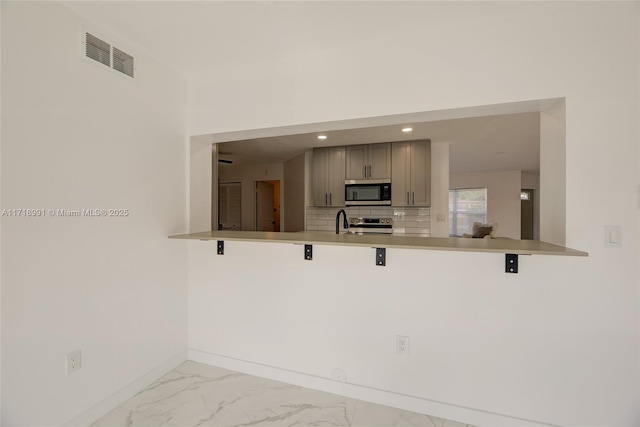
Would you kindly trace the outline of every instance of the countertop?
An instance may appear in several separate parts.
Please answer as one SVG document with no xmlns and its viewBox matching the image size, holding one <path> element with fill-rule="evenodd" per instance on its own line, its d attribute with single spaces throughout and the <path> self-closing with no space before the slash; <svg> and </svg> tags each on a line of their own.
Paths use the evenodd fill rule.
<svg viewBox="0 0 640 427">
<path fill-rule="evenodd" d="M 541 241 L 529 240 L 495 239 L 449 238 L 423 237 L 395 235 L 357 235 L 344 232 L 337 235 L 332 233 L 308 231 L 304 232 L 266 232 L 244 231 L 209 231 L 205 232 L 168 236 L 173 239 L 246 241 L 303 244 L 310 244 L 410 249 L 477 252 L 506 253 L 524 255 L 533 255 L 588 256 L 587 252 L 577 250 Z"/>
</svg>

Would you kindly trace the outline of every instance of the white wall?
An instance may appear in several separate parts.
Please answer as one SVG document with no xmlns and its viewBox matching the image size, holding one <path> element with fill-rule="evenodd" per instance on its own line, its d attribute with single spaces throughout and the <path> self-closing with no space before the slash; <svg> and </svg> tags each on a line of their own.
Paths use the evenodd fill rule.
<svg viewBox="0 0 640 427">
<path fill-rule="evenodd" d="M 190 348 L 325 377 L 336 367 L 343 367 L 350 382 L 449 403 L 449 409 L 471 423 L 481 416 L 463 413 L 460 406 L 563 425 L 640 425 L 638 271 L 638 241 L 637 205 L 639 118 L 638 19 L 635 3 L 585 2 L 424 2 L 348 3 L 314 3 L 313 14 L 301 17 L 289 3 L 274 4 L 274 14 L 320 26 L 340 15 L 330 33 L 342 42 L 319 50 L 308 40 L 309 49 L 290 57 L 275 55 L 252 66 L 220 67 L 190 79 L 190 134 L 199 134 L 482 105 L 536 99 L 566 97 L 566 174 L 554 183 L 541 179 L 541 193 L 555 185 L 565 188 L 565 214 L 559 216 L 567 246 L 589 251 L 589 258 L 522 257 L 518 276 L 502 273 L 504 258 L 499 255 L 393 251 L 386 268 L 373 268 L 372 254 L 351 248 L 318 247 L 313 262 L 304 264 L 296 246 L 276 245 L 263 252 L 265 244 L 231 243 L 225 257 L 201 257 L 206 243 L 192 242 L 190 264 Z M 604 224 L 622 225 L 624 246 L 617 249 L 603 247 Z M 411 335 L 412 357 L 400 361 L 392 354 L 395 334 Z M 242 259 L 259 249 L 264 255 L 253 270 L 239 268 Z M 349 37 L 372 24 L 385 29 L 369 40 Z M 287 31 L 287 26 L 272 26 L 272 32 Z M 211 79 L 212 72 L 225 78 Z"/>
<path fill-rule="evenodd" d="M 124 396 L 120 392 L 132 383 L 137 388 L 161 373 L 155 367 L 169 368 L 186 357 L 186 244 L 167 239 L 168 235 L 186 231 L 186 81 L 138 52 L 140 77 L 133 82 L 80 58 L 80 23 L 94 29 L 56 2 L 2 2 L 2 207 L 6 209 L 32 208 L 49 209 L 129 209 L 127 217 L 2 217 L 2 425 L 60 425 L 72 419 L 91 420 L 84 415 L 96 405 L 101 406 L 94 416 L 107 409 L 105 399 Z M 65 354 L 77 349 L 82 351 L 82 369 L 68 376 L 64 375 Z M 123 48 L 129 45 L 120 39 Z"/>
<path fill-rule="evenodd" d="M 2 313 L 2 280 L 3 276 L 2 271 L 2 245 L 0 244 L 0 420 L 2 420 L 2 379 L 2 353 L 1 349 Z M 0 105 L 0 190 L 2 187 L 2 146 L 1 123 L 2 122 L 1 115 L 2 108 Z M 2 46 L 2 34 L 1 27 L 3 6 L 0 3 L 0 46 Z M 2 70 L 2 55 L 0 55 L 0 101 L 2 98 L 2 86 L 1 82 Z M 0 191 L 0 211 L 4 208 Z M 0 242 L 2 241 L 2 227 L 0 222 Z"/>
<path fill-rule="evenodd" d="M 521 171 L 501 171 L 495 172 L 451 173 L 449 184 L 450 189 L 471 188 L 487 188 L 487 222 L 498 222 L 495 237 L 506 237 L 514 239 L 520 239 L 521 229 L 520 224 L 521 214 L 520 216 L 521 206 L 520 196 L 521 190 Z"/>
<path fill-rule="evenodd" d="M 541 229 L 540 240 L 565 246 L 566 239 L 567 205 L 567 140 L 569 132 L 566 123 L 566 101 L 559 101 L 540 112 L 540 151 L 541 159 L 545 159 L 541 164 L 540 169 L 541 195 L 540 200 L 541 212 L 540 225 Z"/>
<path fill-rule="evenodd" d="M 280 192 L 281 205 L 284 200 L 283 163 L 272 164 L 262 164 L 241 166 L 235 165 L 220 165 L 218 168 L 218 177 L 220 182 L 241 182 L 241 188 L 242 196 L 241 205 L 242 213 L 241 211 L 242 230 L 255 230 L 255 185 L 256 181 L 262 181 L 277 180 L 281 181 Z M 286 206 L 282 205 L 280 217 L 281 224 L 284 224 L 284 210 Z"/>
<path fill-rule="evenodd" d="M 189 233 L 208 231 L 218 227 L 213 225 L 218 223 L 217 214 L 217 210 L 212 210 L 212 201 L 217 201 L 218 186 L 212 184 L 218 181 L 217 176 L 218 167 L 217 156 L 218 144 L 213 144 L 209 138 L 205 137 L 191 137 L 188 145 L 189 153 L 189 162 L 188 166 L 189 172 L 189 201 L 188 205 L 189 209 Z"/>
</svg>

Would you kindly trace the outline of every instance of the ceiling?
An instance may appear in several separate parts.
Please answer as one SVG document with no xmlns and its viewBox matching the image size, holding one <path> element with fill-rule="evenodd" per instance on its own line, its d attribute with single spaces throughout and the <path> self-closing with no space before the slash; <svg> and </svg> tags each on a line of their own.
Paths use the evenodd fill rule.
<svg viewBox="0 0 640 427">
<path fill-rule="evenodd" d="M 475 172 L 505 170 L 520 170 L 535 173 L 539 173 L 540 163 L 540 116 L 538 112 L 527 113 L 511 114 L 411 123 L 406 124 L 414 129 L 409 133 L 402 133 L 403 125 L 389 125 L 323 132 L 314 132 L 291 135 L 249 139 L 222 143 L 219 147 L 219 158 L 233 161 L 234 166 L 261 163 L 281 163 L 308 149 L 315 147 L 429 139 L 434 143 L 447 142 L 450 147 L 450 172 Z M 323 142 L 316 139 L 319 134 L 327 135 L 327 139 Z"/>
<path fill-rule="evenodd" d="M 426 24 L 437 25 L 423 9 L 426 2 L 343 2 L 327 1 L 305 2 L 239 1 L 61 1 L 64 5 L 91 22 L 121 39 L 127 47 L 146 53 L 186 76 L 215 73 L 214 69 L 222 63 L 226 66 L 262 63 L 273 59 L 307 54 L 311 46 L 315 50 L 333 49 L 344 44 L 374 43 L 387 35 L 379 29 L 390 25 L 408 32 L 420 31 Z M 408 122 L 415 130 L 410 134 L 401 134 L 399 125 L 372 126 L 366 125 L 327 132 L 329 138 L 321 145 L 340 145 L 421 139 L 450 143 L 450 171 L 516 170 L 539 171 L 539 113 L 529 110 L 523 113 L 485 115 L 478 117 Z M 259 162 L 282 162 L 302 151 L 318 145 L 317 134 L 307 128 L 293 135 L 250 139 L 246 136 L 226 140 L 243 139 L 221 147 L 222 157 L 233 160 L 235 165 Z M 467 19 L 460 15 L 455 19 Z"/>
</svg>

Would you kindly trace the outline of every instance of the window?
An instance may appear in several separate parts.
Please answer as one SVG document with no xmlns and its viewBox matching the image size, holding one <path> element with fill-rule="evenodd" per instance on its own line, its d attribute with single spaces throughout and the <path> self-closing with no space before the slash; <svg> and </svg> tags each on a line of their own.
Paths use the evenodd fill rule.
<svg viewBox="0 0 640 427">
<path fill-rule="evenodd" d="M 455 189 L 449 191 L 449 236 L 461 236 L 465 233 L 472 234 L 472 225 L 474 221 L 486 223 L 487 203 L 487 188 L 480 188 L 476 189 Z"/>
</svg>

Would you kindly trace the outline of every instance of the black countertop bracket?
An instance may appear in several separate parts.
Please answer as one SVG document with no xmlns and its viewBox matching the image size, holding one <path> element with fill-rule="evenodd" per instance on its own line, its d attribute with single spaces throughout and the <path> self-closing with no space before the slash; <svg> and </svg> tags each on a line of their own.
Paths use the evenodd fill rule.
<svg viewBox="0 0 640 427">
<path fill-rule="evenodd" d="M 505 255 L 505 273 L 510 273 L 517 274 L 518 272 L 518 255 L 516 254 L 512 254 L 508 253 L 506 254 Z"/>
</svg>

